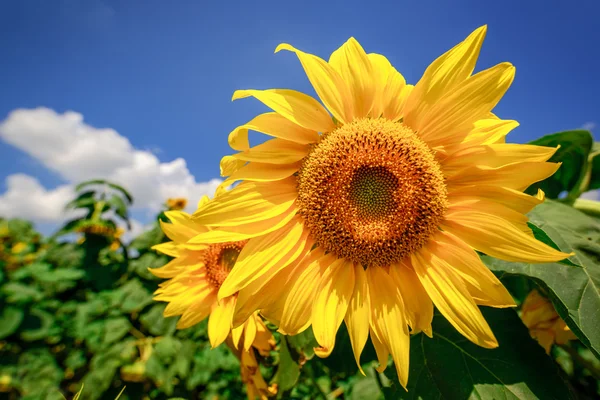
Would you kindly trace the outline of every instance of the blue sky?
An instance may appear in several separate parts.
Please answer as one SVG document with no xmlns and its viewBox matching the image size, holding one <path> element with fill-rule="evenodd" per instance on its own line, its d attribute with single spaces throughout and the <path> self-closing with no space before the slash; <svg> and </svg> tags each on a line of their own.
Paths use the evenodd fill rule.
<svg viewBox="0 0 600 400">
<path fill-rule="evenodd" d="M 153 153 L 162 163 L 182 158 L 198 183 L 218 177 L 218 160 L 228 152 L 227 134 L 265 108 L 257 100 L 230 101 L 235 89 L 291 88 L 313 93 L 296 57 L 289 53 L 272 54 L 281 41 L 325 58 L 351 36 L 356 37 L 367 51 L 385 54 L 410 83 L 415 83 L 429 63 L 481 25 L 488 24 L 488 32 L 477 68 L 482 69 L 503 61 L 510 61 L 518 68 L 514 84 L 495 111 L 502 118 L 517 119 L 521 124 L 509 139 L 515 142 L 527 141 L 547 133 L 579 127 L 587 123 L 600 123 L 600 81 L 598 77 L 600 54 L 600 2 L 591 0 L 574 2 L 554 1 L 394 1 L 384 2 L 332 1 L 328 2 L 298 1 L 213 2 L 193 1 L 24 0 L 0 2 L 0 81 L 0 122 L 14 109 L 47 107 L 61 114 L 70 109 L 83 115 L 84 123 L 96 128 L 112 128 L 130 141 L 133 147 Z M 71 175 L 49 170 L 45 164 L 0 139 L 0 195 L 7 190 L 6 177 L 15 174 L 31 175 L 48 191 L 74 179 Z"/>
</svg>

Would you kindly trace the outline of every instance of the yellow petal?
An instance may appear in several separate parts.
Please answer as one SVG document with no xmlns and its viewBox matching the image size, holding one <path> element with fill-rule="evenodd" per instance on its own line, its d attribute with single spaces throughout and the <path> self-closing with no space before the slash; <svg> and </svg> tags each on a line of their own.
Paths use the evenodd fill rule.
<svg viewBox="0 0 600 400">
<path fill-rule="evenodd" d="M 296 180 L 293 176 L 274 185 L 268 182 L 264 183 L 258 182 L 245 182 L 215 198 L 200 209 L 195 212 L 192 218 L 198 224 L 210 226 L 233 226 L 256 222 L 275 217 L 285 212 L 294 202 L 297 194 L 296 189 Z"/>
<path fill-rule="evenodd" d="M 432 240 L 433 242 L 430 248 L 437 256 L 451 266 L 449 273 L 456 273 L 461 277 L 465 284 L 467 289 L 477 304 L 495 307 L 515 307 L 516 305 L 511 295 L 491 271 L 482 262 L 476 252 L 464 242 L 448 232 L 438 231 Z"/>
<path fill-rule="evenodd" d="M 320 347 L 315 348 L 315 354 L 321 357 L 326 357 L 330 355 L 333 350 L 337 331 L 343 320 L 347 310 L 354 288 L 354 270 L 351 264 L 344 259 L 337 259 L 329 268 L 323 272 L 314 300 L 312 310 L 312 325 L 315 338 Z"/>
<path fill-rule="evenodd" d="M 321 256 L 325 254 L 317 248 L 311 252 L 310 247 L 306 246 L 311 242 L 307 242 L 302 254 L 294 261 L 290 262 L 290 264 L 266 279 L 257 280 L 249 284 L 238 293 L 238 297 L 236 311 L 234 317 L 234 326 L 241 323 L 258 310 L 268 319 L 278 325 L 280 320 L 285 301 L 290 285 L 295 282 L 306 266 L 320 255 Z"/>
<path fill-rule="evenodd" d="M 487 214 L 492 214 L 508 222 L 523 232 L 533 237 L 533 234 L 527 223 L 528 221 L 528 217 L 501 204 L 483 199 L 465 199 L 459 202 L 454 199 L 453 200 L 448 207 L 446 215 L 451 215 L 457 212 L 479 212 Z"/>
<path fill-rule="evenodd" d="M 240 160 L 230 155 L 222 157 L 220 164 L 220 176 L 229 176 L 233 174 L 238 170 L 243 167 L 246 163 L 246 161 Z"/>
<path fill-rule="evenodd" d="M 372 66 L 374 75 L 373 80 L 375 91 L 373 106 L 371 111 L 371 115 L 376 118 L 383 114 L 384 106 L 385 102 L 383 100 L 384 91 L 387 85 L 388 79 L 392 66 L 388 59 L 384 55 L 373 53 L 367 54 Z"/>
<path fill-rule="evenodd" d="M 430 253 L 427 246 L 411 256 L 411 262 L 421 282 L 432 300 L 438 309 L 455 328 L 465 337 L 477 345 L 488 348 L 496 348 L 498 344 L 489 326 L 459 276 L 450 272 L 452 267 L 435 255 Z"/>
<path fill-rule="evenodd" d="M 406 102 L 415 86 L 411 85 L 402 85 L 403 78 L 399 74 L 394 76 L 393 81 L 389 82 L 383 97 L 387 100 L 387 106 L 385 107 L 383 116 L 388 119 L 395 121 L 403 117 L 405 110 Z M 401 90 L 397 89 L 401 86 Z"/>
<path fill-rule="evenodd" d="M 570 256 L 552 248 L 525 233 L 506 220 L 496 215 L 472 211 L 458 211 L 448 213 L 442 227 L 468 244 L 475 249 L 491 256 L 508 261 L 536 263 L 543 263 L 560 261 Z"/>
<path fill-rule="evenodd" d="M 348 307 L 347 313 L 344 319 L 346 324 L 356 362 L 362 374 L 366 375 L 363 370 L 360 363 L 360 357 L 369 335 L 370 323 L 370 314 L 371 310 L 367 277 L 363 267 L 356 264 L 354 266 L 355 284 L 354 291 Z"/>
<path fill-rule="evenodd" d="M 298 269 L 299 275 L 296 271 L 294 278 L 290 280 L 290 284 L 286 290 L 284 303 L 279 320 L 279 331 L 287 335 L 295 335 L 307 329 L 311 321 L 311 309 L 313 301 L 316 295 L 321 276 L 326 267 L 330 265 L 325 263 L 325 261 L 333 262 L 333 257 L 324 257 L 316 258 L 313 256 L 306 267 Z M 273 310 L 268 310 L 266 315 L 273 314 Z"/>
<path fill-rule="evenodd" d="M 482 26 L 469 35 L 465 40 L 435 60 L 426 70 L 424 74 L 415 87 L 407 102 L 404 123 L 416 130 L 420 131 L 423 116 L 441 97 L 445 93 L 449 92 L 455 86 L 469 77 L 473 71 L 488 27 Z"/>
<path fill-rule="evenodd" d="M 201 258 L 201 253 L 199 254 L 190 253 L 183 256 L 173 259 L 163 266 L 158 268 L 150 268 L 149 271 L 154 275 L 160 278 L 166 279 L 175 277 L 183 271 L 192 268 L 199 271 L 199 267 L 204 266 Z"/>
<path fill-rule="evenodd" d="M 177 257 L 181 256 L 187 252 L 187 250 L 179 245 L 175 242 L 168 242 L 152 246 L 152 249 L 159 252 L 172 257 Z"/>
<path fill-rule="evenodd" d="M 194 325 L 205 319 L 209 314 L 213 304 L 216 302 L 216 294 L 214 290 L 212 290 L 204 297 L 197 295 L 197 298 L 193 305 L 188 308 L 183 313 L 177 324 L 177 329 L 185 329 Z"/>
<path fill-rule="evenodd" d="M 410 339 L 404 306 L 396 288 L 389 274 L 380 267 L 369 267 L 367 270 L 368 283 L 370 291 L 371 309 L 371 327 L 376 333 L 377 338 L 390 352 L 395 364 L 400 384 L 405 388 L 408 380 Z"/>
<path fill-rule="evenodd" d="M 257 238 L 250 239 L 239 254 L 235 265 L 223 283 L 219 291 L 219 298 L 224 298 L 232 295 L 254 281 L 262 278 L 265 274 L 273 275 L 300 256 L 308 237 L 308 233 L 301 219 L 295 218 L 282 229 Z"/>
<path fill-rule="evenodd" d="M 518 162 L 544 162 L 551 158 L 558 148 L 531 145 L 515 144 L 493 144 L 489 145 L 482 145 L 465 148 L 453 154 L 444 160 L 442 164 L 445 176 L 457 171 L 475 165 L 489 167 L 499 167 Z"/>
<path fill-rule="evenodd" d="M 183 243 L 195 236 L 208 230 L 207 228 L 193 221 L 190 215 L 181 211 L 165 211 L 165 214 L 171 223 L 166 223 L 161 220 L 160 224 L 163 231 L 170 239 L 176 242 Z"/>
<path fill-rule="evenodd" d="M 386 368 L 388 363 L 389 355 L 389 351 L 387 347 L 381 343 L 377 336 L 376 332 L 372 329 L 370 329 L 370 334 L 371 340 L 375 349 L 379 364 L 379 365 L 376 369 L 379 373 L 383 372 Z"/>
<path fill-rule="evenodd" d="M 470 146 L 491 144 L 504 143 L 506 135 L 520 125 L 516 120 L 501 120 L 497 118 L 487 118 L 476 121 L 473 128 L 466 137 L 462 139 L 462 144 Z"/>
<path fill-rule="evenodd" d="M 308 154 L 309 150 L 308 146 L 299 144 L 282 139 L 276 138 L 275 139 L 271 139 L 262 144 L 253 147 L 246 151 L 234 154 L 233 157 L 239 160 L 261 162 L 271 164 L 290 164 L 298 162 Z"/>
<path fill-rule="evenodd" d="M 481 185 L 481 184 L 501 186 L 519 191 L 523 191 L 532 184 L 547 178 L 555 173 L 560 167 L 561 163 L 537 162 L 523 162 L 496 168 L 474 166 L 461 170 L 458 174 L 447 177 L 447 184 L 452 187 L 461 186 Z"/>
<path fill-rule="evenodd" d="M 319 97 L 328 109 L 338 121 L 345 123 L 351 122 L 353 118 L 352 99 L 350 90 L 348 86 L 335 69 L 324 60 L 319 57 L 298 50 L 288 44 L 283 43 L 276 48 L 275 53 L 281 50 L 287 50 L 295 53 L 298 57 L 311 83 Z"/>
<path fill-rule="evenodd" d="M 329 60 L 329 64 L 340 74 L 349 87 L 354 105 L 354 118 L 362 118 L 367 116 L 371 110 L 373 103 L 375 93 L 374 70 L 366 53 L 356 39 L 352 37 L 346 42 L 340 48 L 333 52 Z"/>
<path fill-rule="evenodd" d="M 262 182 L 267 182 L 280 180 L 289 177 L 298 171 L 301 165 L 300 162 L 282 165 L 258 162 L 252 162 L 247 164 L 228 177 L 220 186 L 226 187 L 239 180 Z"/>
<path fill-rule="evenodd" d="M 231 338 L 235 348 L 239 350 L 239 346 L 242 335 L 248 322 L 248 319 L 245 323 L 239 326 L 232 329 L 231 334 Z"/>
<path fill-rule="evenodd" d="M 256 337 L 257 331 L 256 320 L 252 317 L 248 319 L 245 325 L 244 334 L 244 345 L 243 347 L 245 351 L 249 351 Z"/>
<path fill-rule="evenodd" d="M 431 106 L 428 112 L 424 115 L 417 131 L 419 135 L 430 147 L 443 146 L 451 138 L 462 135 L 466 137 L 473 128 L 474 122 L 484 117 L 499 101 L 510 86 L 514 78 L 515 68 L 509 63 L 502 63 L 478 73 L 459 84 L 451 91 L 440 98 L 435 105 Z"/>
<path fill-rule="evenodd" d="M 213 308 L 208 321 L 208 334 L 211 347 L 214 348 L 221 344 L 228 336 L 231 330 L 232 318 L 235 305 L 235 297 L 233 296 L 223 299 L 220 303 L 216 302 L 214 303 Z"/>
<path fill-rule="evenodd" d="M 272 89 L 268 90 L 239 90 L 234 93 L 233 100 L 253 96 L 278 113 L 289 120 L 304 128 L 318 132 L 328 132 L 335 129 L 335 125 L 330 116 L 320 103 L 313 98 L 303 93 L 291 90 L 281 89 Z"/>
<path fill-rule="evenodd" d="M 228 140 L 230 145 L 234 150 L 243 151 L 250 149 L 248 138 L 248 131 L 251 130 L 294 142 L 300 144 L 307 144 L 319 142 L 319 137 L 318 133 L 312 130 L 306 129 L 289 120 L 277 113 L 273 112 L 260 114 L 256 117 L 247 123 L 236 128 L 229 134 Z"/>
<path fill-rule="evenodd" d="M 499 186 L 481 185 L 452 188 L 448 194 L 448 199 L 450 203 L 459 202 L 469 199 L 483 199 L 501 204 L 514 210 L 520 213 L 525 214 L 532 210 L 536 206 L 544 201 L 544 193 L 539 188 L 537 196 L 531 196 L 519 191 Z"/>
<path fill-rule="evenodd" d="M 398 288 L 404 304 L 408 323 L 412 329 L 411 333 L 414 334 L 423 331 L 427 336 L 432 337 L 433 304 L 427 293 L 421 284 L 417 276 L 411 266 L 403 262 L 390 267 L 390 275 L 395 284 Z"/>
<path fill-rule="evenodd" d="M 196 236 L 189 241 L 185 246 L 190 246 L 194 243 L 199 243 L 206 244 L 231 242 L 244 240 L 263 235 L 278 230 L 289 223 L 296 214 L 297 207 L 293 204 L 286 211 L 272 218 L 267 219 L 244 225 L 217 227 L 202 234 Z"/>
</svg>

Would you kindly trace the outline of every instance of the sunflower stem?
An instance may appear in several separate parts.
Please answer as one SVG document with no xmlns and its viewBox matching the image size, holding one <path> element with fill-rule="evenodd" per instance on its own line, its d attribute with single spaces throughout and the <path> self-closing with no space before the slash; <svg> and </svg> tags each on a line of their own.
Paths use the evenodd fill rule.
<svg viewBox="0 0 600 400">
<path fill-rule="evenodd" d="M 600 202 L 592 200 L 584 199 L 576 199 L 573 204 L 573 207 L 591 216 L 600 217 Z"/>
</svg>

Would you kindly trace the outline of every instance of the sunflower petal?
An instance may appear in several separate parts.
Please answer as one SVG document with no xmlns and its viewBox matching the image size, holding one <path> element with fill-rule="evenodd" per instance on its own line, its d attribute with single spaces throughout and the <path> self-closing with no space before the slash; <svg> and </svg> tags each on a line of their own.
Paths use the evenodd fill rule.
<svg viewBox="0 0 600 400">
<path fill-rule="evenodd" d="M 198 224 L 210 226 L 234 226 L 261 221 L 275 217 L 287 211 L 294 202 L 296 195 L 296 178 L 290 177 L 279 182 L 275 186 L 269 183 L 251 182 L 245 182 L 217 197 L 195 212 L 192 218 Z"/>
<path fill-rule="evenodd" d="M 495 307 L 512 307 L 516 306 L 515 302 L 510 294 L 498 279 L 482 262 L 476 252 L 464 242 L 455 236 L 448 232 L 439 231 L 432 240 L 435 242 L 435 252 L 438 257 L 443 260 L 452 267 L 452 271 L 458 274 L 463 280 L 470 294 L 474 297 L 477 304 Z"/>
<path fill-rule="evenodd" d="M 232 296 L 222 300 L 219 304 L 218 302 L 213 303 L 213 308 L 210 315 L 208 323 L 208 334 L 211 347 L 214 348 L 221 344 L 227 337 L 231 331 L 233 314 L 235 307 L 235 297 Z"/>
<path fill-rule="evenodd" d="M 371 306 L 370 308 L 369 289 L 366 273 L 361 265 L 354 264 L 355 285 L 354 290 L 344 321 L 345 320 L 356 362 L 361 373 L 365 375 L 360 363 L 360 357 L 369 336 Z"/>
<path fill-rule="evenodd" d="M 447 182 L 450 187 L 478 185 L 484 184 L 501 186 L 519 191 L 523 191 L 532 184 L 547 178 L 555 173 L 560 167 L 561 163 L 537 162 L 522 162 L 496 168 L 484 167 L 475 166 L 463 169 L 458 174 L 447 177 Z"/>
<path fill-rule="evenodd" d="M 398 288 L 404 304 L 408 323 L 412 329 L 411 333 L 415 334 L 422 331 L 428 336 L 432 338 L 433 304 L 427 293 L 420 282 L 412 267 L 403 262 L 390 267 L 390 274 L 395 284 Z"/>
<path fill-rule="evenodd" d="M 305 53 L 296 49 L 291 45 L 283 43 L 276 48 L 275 53 L 281 50 L 287 50 L 295 53 L 299 59 L 313 87 L 324 104 L 337 120 L 347 124 L 353 120 L 353 110 L 350 101 L 352 99 L 350 90 L 348 86 L 335 69 L 324 60 L 311 54 Z"/>
<path fill-rule="evenodd" d="M 226 187 L 239 180 L 262 182 L 268 182 L 280 180 L 290 177 L 299 170 L 301 163 L 284 164 L 282 165 L 258 162 L 251 162 L 242 167 L 226 179 L 220 186 Z"/>
<path fill-rule="evenodd" d="M 266 274 L 274 274 L 299 257 L 308 237 L 302 221 L 296 218 L 283 228 L 279 230 L 260 237 L 250 239 L 239 254 L 235 265 L 219 289 L 219 298 L 221 299 L 234 294 L 252 282 L 261 278 Z"/>
<path fill-rule="evenodd" d="M 544 192 L 539 189 L 536 196 L 531 196 L 522 192 L 504 187 L 487 185 L 474 185 L 465 187 L 451 188 L 448 194 L 448 199 L 450 203 L 461 202 L 470 199 L 482 199 L 495 202 L 523 214 L 529 213 L 534 207 L 544 202 L 545 197 Z"/>
<path fill-rule="evenodd" d="M 312 256 L 305 268 L 299 268 L 298 272 L 285 292 L 285 300 L 279 318 L 279 331 L 287 335 L 296 335 L 309 327 L 311 320 L 311 309 L 313 300 L 317 292 L 319 282 L 324 271 L 333 261 L 333 257 L 325 257 L 322 252 L 316 253 L 322 256 L 318 258 Z"/>
<path fill-rule="evenodd" d="M 243 347 L 245 351 L 249 351 L 256 337 L 257 333 L 257 327 L 255 318 L 251 317 L 247 321 L 245 325 L 244 334 L 244 345 Z"/>
<path fill-rule="evenodd" d="M 297 209 L 294 203 L 286 211 L 272 218 L 248 224 L 226 227 L 217 227 L 202 234 L 198 235 L 191 239 L 187 245 L 192 245 L 189 243 L 199 243 L 206 244 L 231 242 L 245 240 L 276 231 L 289 223 L 296 214 Z"/>
<path fill-rule="evenodd" d="M 370 289 L 371 311 L 371 328 L 376 332 L 376 336 L 381 342 L 390 352 L 395 363 L 399 381 L 405 389 L 408 381 L 409 363 L 409 354 L 410 340 L 403 302 L 388 273 L 379 267 L 371 267 L 367 269 L 368 284 Z"/>
<path fill-rule="evenodd" d="M 245 151 L 233 155 L 233 157 L 239 160 L 246 161 L 262 162 L 262 163 L 282 165 L 295 163 L 299 161 L 307 155 L 309 151 L 309 146 L 298 144 L 284 139 L 274 138 L 276 139 L 271 139 L 259 145 L 252 147 Z"/>
<path fill-rule="evenodd" d="M 376 332 L 371 328 L 370 333 L 371 340 L 375 349 L 379 364 L 379 365 L 376 369 L 379 373 L 383 372 L 386 368 L 388 363 L 389 355 L 389 351 L 387 347 L 381 342 L 377 336 Z"/>
<path fill-rule="evenodd" d="M 354 118 L 362 118 L 367 116 L 372 109 L 375 92 L 374 70 L 368 57 L 364 50 L 355 38 L 352 37 L 347 41 L 330 56 L 329 63 L 342 77 L 349 87 L 354 103 Z"/>
<path fill-rule="evenodd" d="M 465 148 L 453 154 L 442 162 L 445 176 L 449 176 L 450 172 L 455 171 L 475 165 L 495 168 L 518 162 L 546 162 L 559 148 L 519 144 L 492 144 L 490 145 L 482 145 Z"/>
<path fill-rule="evenodd" d="M 231 148 L 240 151 L 245 151 L 249 149 L 248 132 L 250 130 L 263 133 L 270 136 L 291 141 L 300 144 L 307 144 L 319 142 L 319 136 L 316 131 L 304 128 L 289 120 L 276 112 L 270 112 L 258 115 L 246 124 L 236 127 L 229 135 L 228 140 Z"/>
<path fill-rule="evenodd" d="M 233 100 L 249 97 L 253 96 L 278 113 L 289 120 L 304 128 L 318 132 L 328 132 L 335 129 L 335 125 L 329 114 L 321 104 L 313 98 L 303 93 L 291 90 L 281 89 L 271 89 L 269 90 L 237 90 L 233 96 Z"/>
<path fill-rule="evenodd" d="M 354 270 L 345 259 L 338 259 L 323 273 L 314 300 L 312 310 L 312 321 L 313 331 L 316 341 L 321 346 L 315 349 L 315 354 L 321 357 L 326 357 L 330 355 L 333 350 L 337 331 L 343 320 L 347 310 L 354 288 Z"/>
<path fill-rule="evenodd" d="M 415 87 L 407 101 L 406 107 L 408 111 L 404 117 L 404 122 L 416 131 L 420 131 L 424 114 L 440 99 L 443 94 L 449 92 L 455 86 L 469 77 L 473 71 L 487 30 L 487 26 L 482 26 L 470 34 L 466 39 L 438 58 L 429 66 Z"/>
<path fill-rule="evenodd" d="M 185 329 L 194 325 L 205 319 L 209 314 L 213 305 L 216 301 L 216 293 L 213 291 L 209 291 L 204 298 L 203 296 L 196 294 L 197 298 L 194 304 L 187 308 L 183 313 L 177 324 L 177 329 Z"/>
<path fill-rule="evenodd" d="M 509 63 L 502 63 L 478 73 L 459 84 L 451 91 L 440 98 L 423 117 L 418 130 L 419 136 L 431 147 L 442 146 L 447 143 L 449 138 L 465 136 L 472 130 L 475 122 L 483 117 L 496 106 L 513 81 L 516 68 Z"/>
<path fill-rule="evenodd" d="M 421 282 L 432 300 L 438 309 L 446 318 L 461 334 L 474 343 L 485 348 L 496 348 L 498 344 L 489 326 L 460 278 L 451 271 L 452 267 L 436 255 L 430 253 L 426 246 L 411 256 L 411 262 Z"/>
<path fill-rule="evenodd" d="M 491 213 L 485 213 L 478 211 L 458 211 L 447 213 L 446 219 L 442 225 L 443 229 L 453 234 L 477 250 L 494 257 L 508 261 L 538 263 L 554 262 L 562 260 L 570 256 L 552 248 L 525 233 L 508 221 Z"/>
</svg>

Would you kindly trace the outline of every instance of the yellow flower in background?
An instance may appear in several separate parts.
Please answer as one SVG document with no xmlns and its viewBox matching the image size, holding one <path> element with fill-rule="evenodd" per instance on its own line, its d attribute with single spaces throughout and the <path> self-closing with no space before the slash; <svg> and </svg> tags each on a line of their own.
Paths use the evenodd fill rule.
<svg viewBox="0 0 600 400">
<path fill-rule="evenodd" d="M 275 346 L 275 341 L 272 334 L 265 325 L 261 318 L 255 314 L 248 319 L 245 323 L 233 330 L 226 343 L 231 349 L 240 361 L 240 365 L 242 380 L 245 384 L 247 389 L 247 396 L 249 400 L 253 400 L 257 398 L 264 399 L 273 396 L 277 393 L 277 385 L 269 386 L 265 381 L 260 371 L 255 352 L 257 352 L 264 357 L 268 356 Z"/>
<path fill-rule="evenodd" d="M 187 205 L 187 199 L 183 198 L 169 198 L 167 201 L 167 207 L 171 210 L 180 210 L 184 209 Z"/>
<path fill-rule="evenodd" d="M 11 249 L 12 254 L 17 254 L 21 253 L 25 250 L 27 249 L 27 244 L 22 242 L 18 242 L 14 244 Z"/>
<path fill-rule="evenodd" d="M 160 284 L 155 294 L 155 300 L 169 302 L 164 312 L 165 317 L 181 315 L 176 328 L 183 329 L 196 324 L 210 315 L 208 323 L 208 335 L 212 347 L 216 347 L 224 341 L 231 331 L 231 323 L 237 295 L 233 294 L 217 301 L 217 293 L 235 263 L 238 256 L 245 244 L 246 240 L 212 244 L 191 244 L 187 242 L 192 238 L 209 231 L 207 228 L 194 222 L 189 214 L 181 211 L 166 211 L 165 214 L 172 223 L 161 223 L 162 230 L 172 241 L 154 246 L 153 249 L 173 257 L 171 261 L 163 267 L 150 270 L 155 276 L 169 280 Z"/>
<path fill-rule="evenodd" d="M 382 54 L 366 53 L 353 37 L 332 54 L 328 62 L 284 43 L 276 49 L 295 52 L 323 105 L 305 93 L 284 89 L 235 91 L 233 100 L 253 96 L 275 111 L 260 115 L 229 133 L 229 144 L 238 153 L 222 158 L 223 187 L 241 181 L 236 187 L 200 207 L 190 221 L 211 229 L 185 238 L 190 243 L 219 243 L 247 241 L 234 267 L 220 287 L 217 298 L 224 300 L 239 292 L 233 323 L 237 327 L 257 310 L 280 326 L 281 333 L 295 335 L 312 325 L 321 358 L 329 355 L 334 348 L 336 333 L 342 321 L 346 322 L 357 362 L 370 334 L 383 371 L 391 352 L 402 386 L 407 384 L 409 365 L 409 334 L 422 331 L 430 337 L 434 304 L 462 335 L 478 345 L 491 348 L 499 345 L 477 306 L 514 307 L 513 298 L 481 261 L 475 250 L 506 260 L 535 263 L 560 261 L 568 256 L 534 239 L 524 214 L 543 201 L 543 192 L 533 197 L 522 192 L 531 184 L 551 176 L 560 165 L 546 162 L 557 149 L 529 145 L 505 144 L 505 135 L 519 124 L 515 121 L 500 119 L 491 112 L 514 80 L 515 67 L 505 62 L 472 75 L 486 31 L 483 26 L 433 62 L 415 86 L 410 85 Z M 250 129 L 273 137 L 262 144 L 250 148 L 247 134 Z"/>
<path fill-rule="evenodd" d="M 528 295 L 522 305 L 521 310 L 521 317 L 524 323 L 527 327 L 532 337 L 536 339 L 545 350 L 549 354 L 551 348 L 554 343 L 559 344 L 566 344 L 568 341 L 577 339 L 575 335 L 557 313 L 550 300 L 540 294 L 537 290 L 533 290 Z"/>
</svg>

